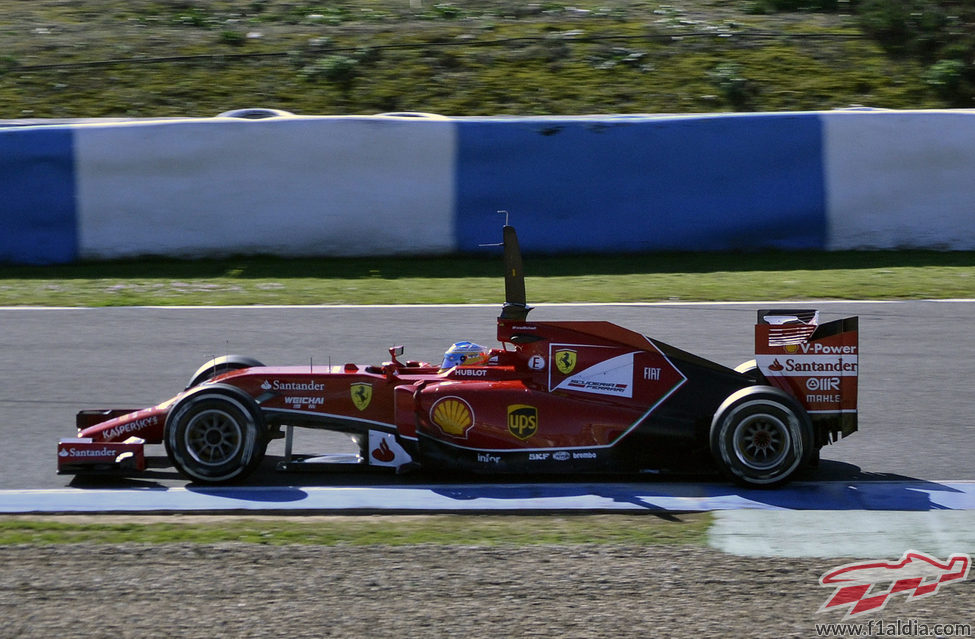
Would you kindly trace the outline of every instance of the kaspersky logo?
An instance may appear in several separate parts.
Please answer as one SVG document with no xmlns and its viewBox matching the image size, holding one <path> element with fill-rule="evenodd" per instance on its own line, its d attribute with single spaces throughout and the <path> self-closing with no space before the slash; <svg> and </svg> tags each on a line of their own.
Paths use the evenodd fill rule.
<svg viewBox="0 0 975 639">
<path fill-rule="evenodd" d="M 893 595 L 904 594 L 910 601 L 933 595 L 943 586 L 964 581 L 968 576 L 971 560 L 968 554 L 954 554 L 944 561 L 919 551 L 907 550 L 900 559 L 895 561 L 871 560 L 846 564 L 828 571 L 821 576 L 819 582 L 821 586 L 835 588 L 834 592 L 817 612 L 847 609 L 845 618 L 882 610 Z"/>
</svg>

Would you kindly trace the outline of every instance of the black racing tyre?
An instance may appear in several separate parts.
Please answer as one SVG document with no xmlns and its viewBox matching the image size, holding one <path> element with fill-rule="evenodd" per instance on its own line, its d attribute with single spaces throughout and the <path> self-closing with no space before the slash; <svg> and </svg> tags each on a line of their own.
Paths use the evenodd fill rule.
<svg viewBox="0 0 975 639">
<path fill-rule="evenodd" d="M 756 360 L 752 359 L 744 362 L 736 367 L 734 370 L 748 377 L 753 382 L 757 384 L 767 384 L 767 380 L 764 375 L 758 367 Z"/>
<path fill-rule="evenodd" d="M 244 478 L 258 466 L 264 457 L 267 444 L 265 428 L 259 411 L 245 395 L 216 386 L 203 388 L 182 398 L 170 411 L 165 425 L 164 442 L 169 459 L 181 474 L 195 482 L 214 484 L 231 482 Z"/>
<path fill-rule="evenodd" d="M 247 368 L 264 366 L 261 362 L 253 358 L 237 355 L 225 355 L 211 360 L 200 366 L 190 379 L 186 389 L 192 388 L 218 375 L 229 371 Z"/>
<path fill-rule="evenodd" d="M 753 386 L 739 390 L 727 398 L 715 413 L 710 432 L 710 443 L 712 454 L 723 471 L 739 484 L 756 487 L 770 487 L 784 483 L 810 462 L 814 451 L 813 430 L 809 417 L 795 399 L 780 389 L 769 386 Z"/>
</svg>

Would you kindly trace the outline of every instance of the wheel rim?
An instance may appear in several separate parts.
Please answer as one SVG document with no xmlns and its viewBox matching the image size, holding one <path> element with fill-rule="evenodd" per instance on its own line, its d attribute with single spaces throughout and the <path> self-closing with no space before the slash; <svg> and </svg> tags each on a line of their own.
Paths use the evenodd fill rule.
<svg viewBox="0 0 975 639">
<path fill-rule="evenodd" d="M 756 414 L 748 417 L 740 422 L 734 432 L 734 451 L 740 462 L 751 469 L 763 471 L 775 468 L 781 464 L 788 454 L 791 447 L 791 439 L 788 426 L 780 419 L 768 414 Z"/>
<path fill-rule="evenodd" d="M 187 452 L 198 463 L 211 466 L 217 466 L 232 460 L 241 450 L 244 440 L 244 434 L 240 423 L 230 414 L 222 410 L 212 409 L 202 411 L 191 418 L 184 433 Z"/>
</svg>

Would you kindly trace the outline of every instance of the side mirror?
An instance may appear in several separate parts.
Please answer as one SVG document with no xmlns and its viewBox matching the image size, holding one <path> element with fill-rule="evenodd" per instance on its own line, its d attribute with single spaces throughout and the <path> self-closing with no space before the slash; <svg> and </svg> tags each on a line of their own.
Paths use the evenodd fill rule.
<svg viewBox="0 0 975 639">
<path fill-rule="evenodd" d="M 398 360 L 397 362 L 397 357 L 402 356 L 405 350 L 403 345 L 397 345 L 389 348 L 389 353 L 391 357 L 393 363 L 398 367 L 402 367 L 402 365 Z"/>
</svg>

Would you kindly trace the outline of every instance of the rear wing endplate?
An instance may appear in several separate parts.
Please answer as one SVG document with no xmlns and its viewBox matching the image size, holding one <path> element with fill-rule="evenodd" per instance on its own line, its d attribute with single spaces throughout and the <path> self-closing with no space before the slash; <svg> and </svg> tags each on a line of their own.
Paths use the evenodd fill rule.
<svg viewBox="0 0 975 639">
<path fill-rule="evenodd" d="M 778 387 L 795 397 L 804 408 L 817 428 L 818 446 L 843 437 L 857 430 L 857 403 L 859 364 L 858 355 L 858 317 L 851 317 L 820 324 L 818 310 L 771 309 L 759 311 L 755 331 L 755 347 L 756 365 L 771 385 Z"/>
</svg>

